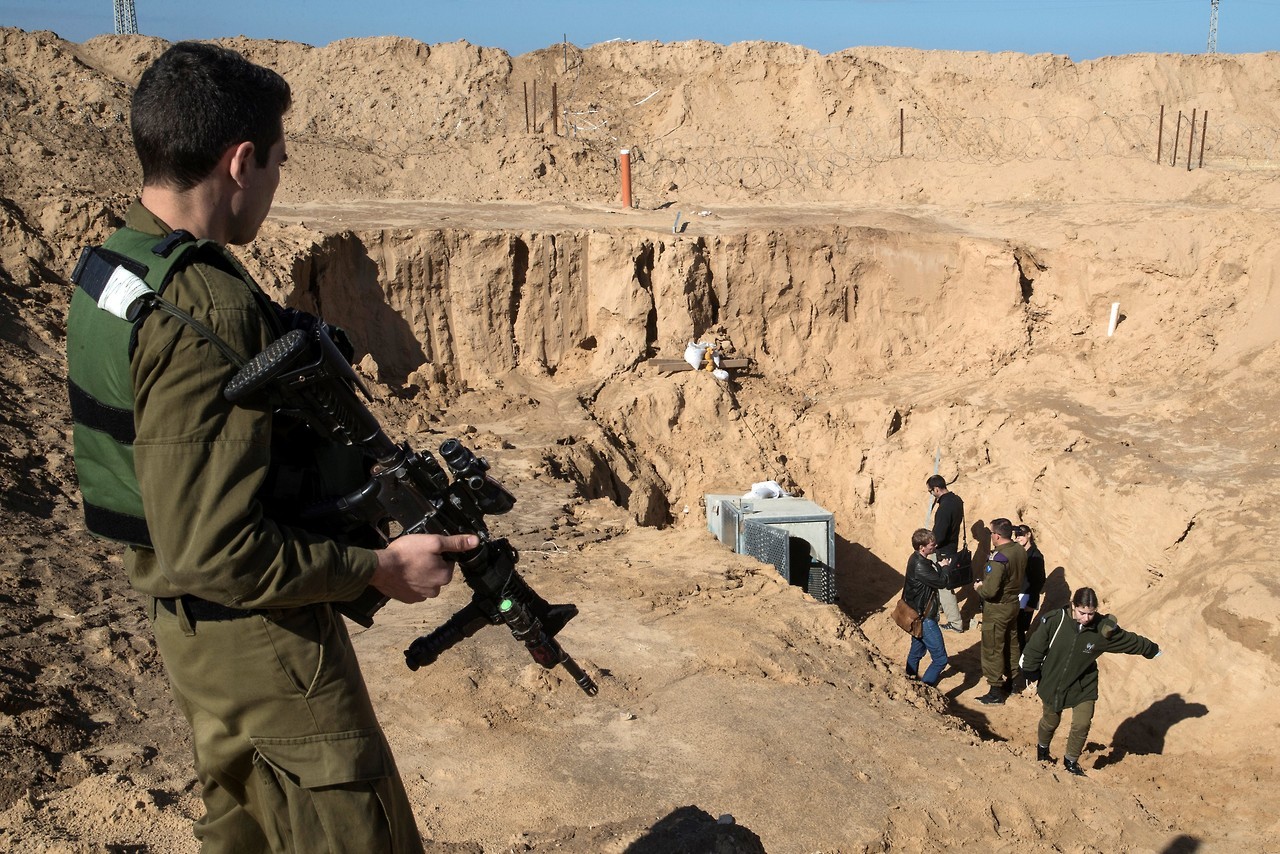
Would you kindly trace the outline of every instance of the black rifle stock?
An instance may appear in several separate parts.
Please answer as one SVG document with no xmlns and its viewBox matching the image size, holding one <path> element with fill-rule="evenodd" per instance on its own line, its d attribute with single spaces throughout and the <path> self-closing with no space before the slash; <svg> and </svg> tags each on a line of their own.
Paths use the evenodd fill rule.
<svg viewBox="0 0 1280 854">
<path fill-rule="evenodd" d="M 357 444 L 377 461 L 370 480 L 354 492 L 307 512 L 307 517 L 349 525 L 394 520 L 403 534 L 428 533 L 443 535 L 474 534 L 480 539 L 476 548 L 453 556 L 472 594 L 471 601 L 430 634 L 417 638 L 404 652 L 410 670 L 433 663 L 439 654 L 488 625 L 505 624 L 538 664 L 549 670 L 561 664 L 588 695 L 595 696 L 598 687 L 554 638 L 578 612 L 574 604 L 550 605 L 517 573 L 518 552 L 504 539 L 492 539 L 483 516 L 503 514 L 513 507 L 516 498 L 488 474 L 489 464 L 455 439 L 446 440 L 438 449 L 449 473 L 432 454 L 393 442 L 355 392 L 369 393 L 331 339 L 324 324 L 317 322 L 311 330 L 292 329 L 244 366 L 227 385 L 223 393 L 230 402 L 248 402 L 262 394 L 278 409 L 305 419 L 315 430 L 337 442 Z M 355 601 L 335 604 L 335 609 L 367 628 L 375 613 L 389 600 L 371 586 Z"/>
</svg>

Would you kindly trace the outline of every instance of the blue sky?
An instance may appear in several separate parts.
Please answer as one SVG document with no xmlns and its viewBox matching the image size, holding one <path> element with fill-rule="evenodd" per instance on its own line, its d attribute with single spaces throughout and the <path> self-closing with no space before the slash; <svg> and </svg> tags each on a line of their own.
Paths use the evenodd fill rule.
<svg viewBox="0 0 1280 854">
<path fill-rule="evenodd" d="M 139 31 L 171 40 L 244 36 L 298 41 L 318 46 L 343 38 L 399 34 L 429 43 L 460 40 L 504 49 L 515 55 L 557 44 L 564 38 L 581 47 L 612 39 L 676 41 L 698 38 L 725 44 L 745 40 L 782 41 L 828 53 L 856 46 L 890 45 L 917 48 L 1066 54 L 1076 61 L 1126 53 L 1204 53 L 1209 29 L 1211 0 L 679 0 L 368 0 L 135 0 Z M 74 42 L 113 31 L 113 0 L 0 0 L 0 24 L 30 30 L 49 29 Z M 1222 54 L 1280 50 L 1280 0 L 1220 0 L 1217 48 Z"/>
</svg>

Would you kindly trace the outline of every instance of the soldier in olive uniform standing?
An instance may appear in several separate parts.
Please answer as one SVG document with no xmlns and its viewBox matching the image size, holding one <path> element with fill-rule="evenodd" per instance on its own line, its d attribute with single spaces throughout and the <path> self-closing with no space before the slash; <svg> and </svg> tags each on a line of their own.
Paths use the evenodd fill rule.
<svg viewBox="0 0 1280 854">
<path fill-rule="evenodd" d="M 974 589 L 983 601 L 981 655 L 983 675 L 988 684 L 988 692 L 977 700 L 985 705 L 1004 704 L 1014 674 L 1018 672 L 1020 652 L 1017 636 L 1017 618 L 1019 610 L 1019 597 L 1025 577 L 1028 556 L 1021 545 L 1012 540 L 1013 525 L 1007 518 L 996 518 L 990 524 L 992 549 L 984 569 L 983 578 L 974 581 Z"/>
<path fill-rule="evenodd" d="M 337 494 L 370 474 L 349 458 L 339 467 L 328 461 L 340 448 L 325 444 L 284 413 L 231 405 L 222 390 L 237 369 L 231 357 L 250 359 L 284 332 L 289 315 L 269 300 L 225 247 L 252 242 L 270 209 L 287 155 L 282 124 L 292 96 L 284 78 L 228 49 L 185 41 L 170 47 L 144 71 L 132 100 L 131 127 L 144 178 L 141 196 L 103 248 L 118 265 L 108 284 L 133 276 L 161 294 L 173 311 L 112 311 L 112 301 L 86 296 L 83 259 L 68 321 L 67 348 L 77 467 L 89 530 L 130 545 L 126 565 L 131 585 L 143 595 L 176 703 L 191 724 L 196 767 L 205 813 L 193 828 L 204 854 L 260 852 L 422 852 L 422 844 L 404 787 L 370 701 L 343 619 L 333 607 L 372 589 L 406 603 L 437 596 L 453 575 L 449 555 L 477 547 L 477 536 L 410 535 L 370 548 L 289 516 L 311 494 Z"/>
<path fill-rule="evenodd" d="M 1098 599 L 1094 590 L 1086 587 L 1076 590 L 1070 607 L 1048 613 L 1033 634 L 1019 664 L 1030 683 L 1039 680 L 1038 694 L 1043 702 L 1043 713 L 1038 728 L 1037 760 L 1052 762 L 1049 748 L 1064 709 L 1072 709 L 1072 720 L 1064 756 L 1064 768 L 1074 775 L 1085 776 L 1078 762 L 1086 743 L 1099 693 L 1097 659 L 1104 653 L 1137 654 L 1151 660 L 1161 654 L 1158 644 L 1137 634 L 1122 629 L 1115 617 L 1098 613 Z"/>
</svg>

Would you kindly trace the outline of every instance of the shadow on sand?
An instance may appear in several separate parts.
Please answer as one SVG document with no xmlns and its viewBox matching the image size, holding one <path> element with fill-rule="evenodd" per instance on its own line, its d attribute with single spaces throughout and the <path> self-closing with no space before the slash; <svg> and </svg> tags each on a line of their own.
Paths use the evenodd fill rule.
<svg viewBox="0 0 1280 854">
<path fill-rule="evenodd" d="M 759 837 L 747 828 L 727 820 L 723 823 L 696 806 L 684 806 L 675 810 L 655 824 L 645 835 L 627 847 L 624 854 L 669 854 L 673 852 L 714 852 L 726 854 L 764 854 L 765 850 Z"/>
<path fill-rule="evenodd" d="M 1188 703 L 1178 694 L 1171 694 L 1154 703 L 1145 710 L 1127 719 L 1118 725 L 1112 738 L 1110 751 L 1096 760 L 1095 767 L 1100 768 L 1120 762 L 1126 755 L 1158 755 L 1163 753 L 1168 732 L 1176 724 L 1187 719 L 1206 716 L 1209 712 L 1208 707 L 1200 703 Z"/>
</svg>

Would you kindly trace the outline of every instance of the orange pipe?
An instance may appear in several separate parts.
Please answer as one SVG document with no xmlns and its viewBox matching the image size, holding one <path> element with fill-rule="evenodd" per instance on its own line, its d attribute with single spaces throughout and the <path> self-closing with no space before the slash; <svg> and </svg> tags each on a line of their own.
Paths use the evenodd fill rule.
<svg viewBox="0 0 1280 854">
<path fill-rule="evenodd" d="M 622 203 L 625 208 L 630 209 L 632 205 L 630 162 L 629 149 L 622 149 L 620 153 L 620 159 Z"/>
</svg>

